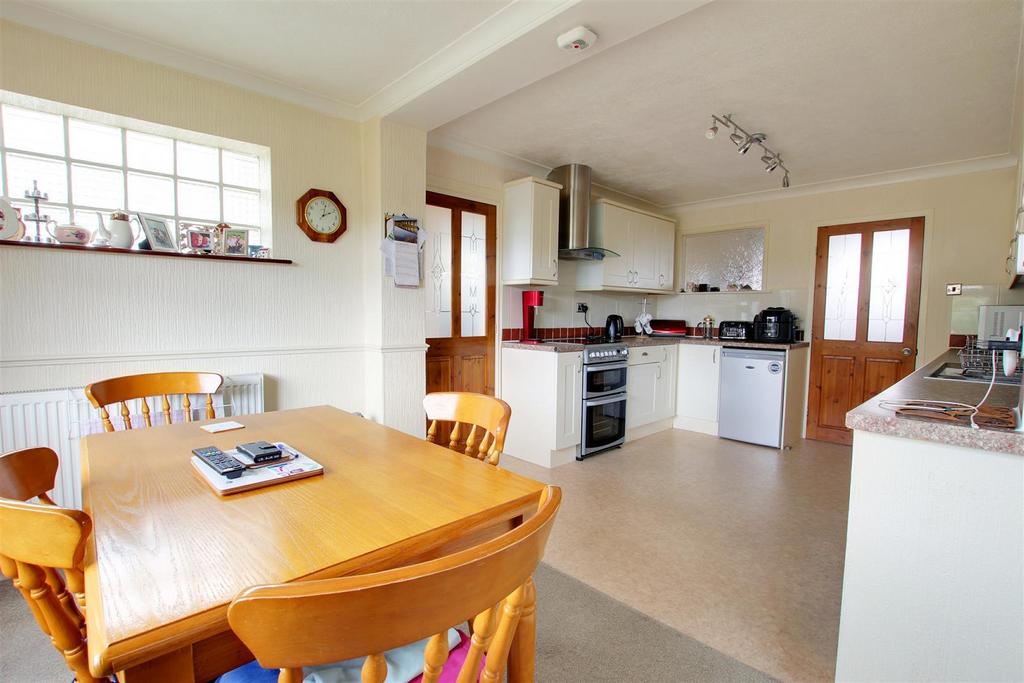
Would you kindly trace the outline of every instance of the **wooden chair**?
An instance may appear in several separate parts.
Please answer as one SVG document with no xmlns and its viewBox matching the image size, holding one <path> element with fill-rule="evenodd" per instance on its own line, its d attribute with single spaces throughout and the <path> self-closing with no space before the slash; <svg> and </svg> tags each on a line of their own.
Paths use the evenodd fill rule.
<svg viewBox="0 0 1024 683">
<path fill-rule="evenodd" d="M 0 568 L 22 594 L 42 631 L 48 635 L 56 648 L 60 651 L 78 683 L 92 683 L 103 680 L 95 678 L 89 670 L 84 617 L 69 594 L 58 570 L 81 573 L 86 544 L 92 526 L 90 518 L 83 512 L 43 503 L 33 503 L 0 498 Z"/>
<path fill-rule="evenodd" d="M 171 408 L 168 395 L 181 394 L 185 421 L 192 422 L 190 394 L 206 394 L 206 419 L 215 418 L 212 395 L 218 391 L 223 383 L 223 377 L 217 373 L 170 372 L 133 375 L 114 378 L 91 384 L 85 388 L 86 395 L 93 406 L 99 410 L 105 431 L 110 432 L 115 431 L 106 406 L 119 402 L 121 406 L 120 413 L 126 430 L 132 429 L 128 400 L 141 399 L 143 418 L 147 427 L 152 426 L 150 410 L 146 397 L 162 396 L 161 410 L 167 423 L 171 423 Z"/>
<path fill-rule="evenodd" d="M 48 492 L 53 490 L 59 462 L 57 454 L 52 449 L 39 447 L 9 452 L 0 455 L 0 498 L 27 501 L 36 498 L 47 504 L 54 505 L 54 501 L 49 497 Z"/>
<path fill-rule="evenodd" d="M 437 434 L 440 422 L 454 422 L 450 433 L 448 447 L 496 466 L 501 456 L 511 413 L 511 407 L 500 399 L 481 394 L 462 392 L 438 392 L 427 394 L 422 402 L 429 421 L 427 440 L 432 443 L 437 443 Z M 470 429 L 463 448 L 461 441 L 463 424 L 469 425 Z"/>
<path fill-rule="evenodd" d="M 532 645 L 534 636 L 534 588 L 531 577 L 543 554 L 561 498 L 560 488 L 546 487 L 536 514 L 520 526 L 495 539 L 431 561 L 370 574 L 250 588 L 233 601 L 227 613 L 231 627 L 264 668 L 280 669 L 278 683 L 297 683 L 303 679 L 302 666 L 315 666 L 368 655 L 362 668 L 363 683 L 383 683 L 388 671 L 381 652 L 429 637 L 424 656 L 423 683 L 436 683 L 448 657 L 447 629 L 473 617 L 474 631 L 458 682 L 476 681 L 484 653 L 487 659 L 479 680 L 502 681 L 511 644 L 518 628 L 524 630 L 520 637 Z M 520 672 L 530 681 L 534 672 Z"/>
</svg>

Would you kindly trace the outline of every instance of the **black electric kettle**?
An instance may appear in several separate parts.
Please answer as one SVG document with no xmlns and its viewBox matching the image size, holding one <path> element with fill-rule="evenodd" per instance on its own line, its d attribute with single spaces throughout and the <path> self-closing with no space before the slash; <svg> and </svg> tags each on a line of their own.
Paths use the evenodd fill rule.
<svg viewBox="0 0 1024 683">
<path fill-rule="evenodd" d="M 606 320 L 606 324 L 605 333 L 609 341 L 615 341 L 621 339 L 624 328 L 624 322 L 622 317 L 618 315 L 609 315 Z"/>
</svg>

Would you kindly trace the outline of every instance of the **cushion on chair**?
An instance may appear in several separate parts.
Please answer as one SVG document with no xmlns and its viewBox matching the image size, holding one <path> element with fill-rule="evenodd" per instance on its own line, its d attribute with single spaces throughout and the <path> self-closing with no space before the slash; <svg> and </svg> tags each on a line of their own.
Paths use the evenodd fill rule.
<svg viewBox="0 0 1024 683">
<path fill-rule="evenodd" d="M 388 668 L 388 675 L 384 683 L 418 683 L 422 678 L 424 652 L 429 638 L 388 651 L 384 655 Z M 304 668 L 304 683 L 361 683 L 361 669 L 366 658 L 361 657 L 331 664 Z M 441 675 L 440 683 L 454 683 L 469 650 L 470 640 L 465 634 L 453 628 L 448 630 L 449 658 Z M 220 676 L 216 683 L 276 683 L 278 679 L 278 669 L 263 669 L 255 660 Z"/>
</svg>

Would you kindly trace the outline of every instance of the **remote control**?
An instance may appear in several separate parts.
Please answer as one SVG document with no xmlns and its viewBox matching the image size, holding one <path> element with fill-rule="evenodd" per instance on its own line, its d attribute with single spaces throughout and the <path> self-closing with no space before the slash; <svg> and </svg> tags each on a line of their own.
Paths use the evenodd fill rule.
<svg viewBox="0 0 1024 683">
<path fill-rule="evenodd" d="M 235 479 L 241 476 L 246 467 L 241 462 L 233 457 L 229 456 L 216 447 L 210 446 L 211 447 L 196 448 L 192 451 L 197 457 L 219 474 L 229 479 Z"/>
</svg>

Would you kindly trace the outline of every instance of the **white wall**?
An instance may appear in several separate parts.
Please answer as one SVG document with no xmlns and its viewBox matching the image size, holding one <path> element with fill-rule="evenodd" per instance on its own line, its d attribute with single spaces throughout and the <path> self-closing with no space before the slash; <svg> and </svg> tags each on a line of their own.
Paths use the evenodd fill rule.
<svg viewBox="0 0 1024 683">
<path fill-rule="evenodd" d="M 802 319 L 805 330 L 810 330 L 811 320 L 817 226 L 916 216 L 925 216 L 925 238 L 918 362 L 928 362 L 948 347 L 953 305 L 945 294 L 945 283 L 968 283 L 1006 288 L 1004 265 L 1012 230 L 1016 169 L 1008 166 L 994 170 L 813 194 L 775 195 L 773 199 L 707 207 L 696 205 L 675 209 L 681 234 L 763 225 L 767 226 L 765 285 L 769 294 L 680 294 L 660 300 L 659 315 L 697 319 L 710 312 L 718 321 L 738 315 L 749 320 L 764 304 L 789 305 Z M 681 280 L 681 254 L 677 261 L 677 287 Z"/>
<path fill-rule="evenodd" d="M 0 247 L 0 388 L 4 391 L 72 386 L 128 372 L 200 368 L 224 373 L 263 372 L 268 375 L 267 408 L 329 403 L 354 410 L 363 406 L 364 293 L 362 244 L 379 236 L 361 234 L 361 142 L 359 126 L 248 92 L 6 22 L 0 22 L 0 88 L 115 114 L 267 146 L 271 152 L 274 255 L 296 261 L 291 267 L 97 254 L 59 253 L 16 247 Z M 333 244 L 312 243 L 294 224 L 294 201 L 311 186 L 333 190 L 348 209 L 350 230 Z"/>
</svg>

